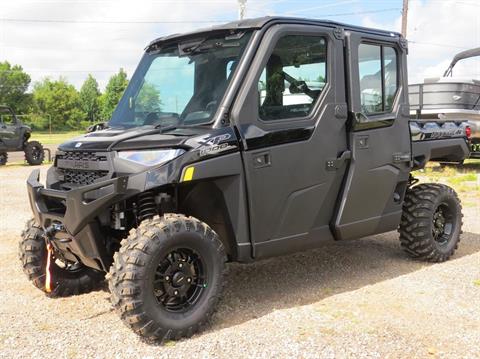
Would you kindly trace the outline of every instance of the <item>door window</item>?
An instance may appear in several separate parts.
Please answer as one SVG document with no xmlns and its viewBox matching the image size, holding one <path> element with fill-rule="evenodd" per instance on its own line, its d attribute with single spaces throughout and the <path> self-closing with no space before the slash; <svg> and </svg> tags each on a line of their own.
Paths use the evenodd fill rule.
<svg viewBox="0 0 480 359">
<path fill-rule="evenodd" d="M 266 121 L 302 117 L 307 116 L 318 98 L 327 81 L 326 66 L 326 56 L 327 42 L 325 36 L 289 35 L 279 39 L 261 75 L 258 83 L 259 109 L 259 115 L 261 119 Z"/>
<path fill-rule="evenodd" d="M 360 98 L 362 110 L 365 114 L 372 114 L 386 112 L 391 112 L 398 86 L 397 69 L 397 55 L 395 50 L 391 47 L 368 44 L 360 44 L 358 53 L 359 63 Z"/>
</svg>

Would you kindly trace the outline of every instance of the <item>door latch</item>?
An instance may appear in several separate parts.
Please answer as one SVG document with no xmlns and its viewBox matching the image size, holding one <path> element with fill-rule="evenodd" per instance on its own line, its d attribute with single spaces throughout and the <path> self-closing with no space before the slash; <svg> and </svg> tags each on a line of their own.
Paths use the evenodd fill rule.
<svg viewBox="0 0 480 359">
<path fill-rule="evenodd" d="M 394 163 L 409 162 L 411 161 L 411 153 L 394 153 L 393 156 L 393 161 Z"/>
<path fill-rule="evenodd" d="M 336 170 L 342 167 L 343 165 L 346 161 L 351 159 L 351 151 L 347 150 L 342 153 L 338 158 L 334 159 L 330 159 L 326 161 L 326 169 L 332 171 Z"/>
<path fill-rule="evenodd" d="M 254 168 L 259 168 L 266 167 L 271 165 L 271 160 L 270 153 L 268 152 L 262 152 L 264 153 L 255 154 L 253 158 L 253 164 Z"/>
</svg>

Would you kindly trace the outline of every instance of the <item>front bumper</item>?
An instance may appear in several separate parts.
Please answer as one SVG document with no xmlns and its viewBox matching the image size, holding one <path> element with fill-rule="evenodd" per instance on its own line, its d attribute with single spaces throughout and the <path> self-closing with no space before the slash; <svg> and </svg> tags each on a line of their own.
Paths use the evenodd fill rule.
<svg viewBox="0 0 480 359">
<path fill-rule="evenodd" d="M 37 169 L 32 172 L 27 181 L 27 188 L 31 208 L 36 222 L 45 229 L 53 224 L 59 224 L 63 226 L 65 232 L 51 240 L 54 247 L 64 255 L 67 260 L 80 261 L 85 265 L 100 270 L 107 271 L 110 264 L 105 252 L 105 245 L 102 241 L 103 236 L 95 219 L 100 213 L 123 197 L 127 192 L 129 179 L 127 176 L 115 178 L 66 191 L 47 189 L 39 182 L 40 171 Z"/>
</svg>

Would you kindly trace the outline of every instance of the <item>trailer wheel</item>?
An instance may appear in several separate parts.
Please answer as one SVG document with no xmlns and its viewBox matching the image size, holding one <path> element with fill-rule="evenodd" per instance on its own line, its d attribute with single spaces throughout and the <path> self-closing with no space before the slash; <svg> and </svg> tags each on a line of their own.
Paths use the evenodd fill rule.
<svg viewBox="0 0 480 359">
<path fill-rule="evenodd" d="M 53 286 L 52 292 L 46 294 L 51 297 L 62 297 L 79 294 L 87 293 L 99 287 L 104 281 L 104 273 L 95 270 L 84 266 L 79 263 L 71 263 L 67 265 L 59 260 L 54 258 L 51 265 L 50 271 L 52 276 Z M 26 224 L 25 230 L 23 231 L 19 245 L 19 256 L 24 272 L 33 285 L 45 292 L 46 269 L 47 257 L 47 251 L 43 234 L 43 230 L 31 219 Z"/>
<path fill-rule="evenodd" d="M 401 245 L 406 252 L 412 257 L 432 262 L 442 262 L 448 260 L 453 254 L 457 248 L 460 238 L 462 223 L 462 209 L 459 198 L 453 189 L 443 184 L 421 184 L 408 190 L 404 201 L 402 217 L 399 229 Z"/>
<path fill-rule="evenodd" d="M 44 159 L 44 153 L 43 146 L 37 141 L 29 141 L 25 146 L 24 150 L 25 154 L 25 158 L 29 165 L 41 165 Z"/>
<path fill-rule="evenodd" d="M 226 256 L 224 248 L 216 233 L 206 224 L 192 217 L 174 214 L 166 214 L 162 217 L 144 220 L 137 229 L 133 229 L 128 237 L 122 241 L 120 250 L 114 255 L 114 261 L 109 274 L 109 285 L 113 305 L 125 324 L 142 337 L 161 341 L 191 336 L 211 317 L 222 290 Z"/>
<path fill-rule="evenodd" d="M 2 165 L 6 165 L 8 158 L 8 154 L 5 152 L 0 152 L 0 166 Z"/>
</svg>

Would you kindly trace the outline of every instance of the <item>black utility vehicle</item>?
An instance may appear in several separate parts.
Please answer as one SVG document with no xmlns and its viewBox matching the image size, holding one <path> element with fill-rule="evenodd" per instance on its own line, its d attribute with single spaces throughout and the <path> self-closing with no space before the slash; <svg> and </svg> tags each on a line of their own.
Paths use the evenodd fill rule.
<svg viewBox="0 0 480 359">
<path fill-rule="evenodd" d="M 197 32 L 160 38 L 150 43 L 107 127 L 62 144 L 48 173 L 45 188 L 39 181 L 38 169 L 28 178 L 28 191 L 34 219 L 29 221 L 19 248 L 24 270 L 34 285 L 56 296 L 86 292 L 98 285 L 106 272 L 113 303 L 125 324 L 144 337 L 162 339 L 190 336 L 211 316 L 221 292 L 226 261 L 246 262 L 318 247 L 325 241 L 354 239 L 399 228 L 401 245 L 410 256 L 438 263 L 451 257 L 460 239 L 462 216 L 458 197 L 452 189 L 440 184 L 416 184 L 411 172 L 424 166 L 428 160 L 461 160 L 469 153 L 464 128 L 453 123 L 452 130 L 432 135 L 419 126 L 411 136 L 407 87 L 406 42 L 399 34 L 330 22 L 288 18 L 263 18 L 231 23 Z"/>
<path fill-rule="evenodd" d="M 31 165 L 38 165 L 42 163 L 44 158 L 44 151 L 42 145 L 36 141 L 28 141 L 31 135 L 31 129 L 20 121 L 11 108 L 6 106 L 0 106 L 0 165 L 5 165 L 7 162 L 8 156 L 7 152 L 20 151 L 24 151 L 26 161 Z"/>
</svg>

